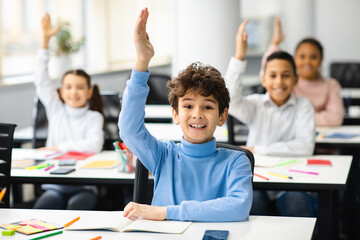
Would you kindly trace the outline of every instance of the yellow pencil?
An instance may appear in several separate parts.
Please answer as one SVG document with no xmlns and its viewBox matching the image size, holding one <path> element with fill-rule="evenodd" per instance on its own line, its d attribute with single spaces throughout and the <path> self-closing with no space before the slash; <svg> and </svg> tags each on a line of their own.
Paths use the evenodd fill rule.
<svg viewBox="0 0 360 240">
<path fill-rule="evenodd" d="M 1 201 L 4 196 L 6 192 L 6 187 L 5 187 L 1 190 L 0 195 L 0 203 Z"/>
<path fill-rule="evenodd" d="M 267 172 L 267 174 L 268 174 L 282 178 L 287 179 L 293 179 L 293 177 L 281 174 L 272 172 Z"/>
</svg>

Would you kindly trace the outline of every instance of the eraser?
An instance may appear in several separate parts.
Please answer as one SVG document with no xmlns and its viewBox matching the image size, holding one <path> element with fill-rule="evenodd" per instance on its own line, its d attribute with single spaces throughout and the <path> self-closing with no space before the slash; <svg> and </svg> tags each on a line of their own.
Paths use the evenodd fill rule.
<svg viewBox="0 0 360 240">
<path fill-rule="evenodd" d="M 2 230 L 2 235 L 5 236 L 11 236 L 15 234 L 15 230 L 4 230 L 3 232 Z"/>
</svg>

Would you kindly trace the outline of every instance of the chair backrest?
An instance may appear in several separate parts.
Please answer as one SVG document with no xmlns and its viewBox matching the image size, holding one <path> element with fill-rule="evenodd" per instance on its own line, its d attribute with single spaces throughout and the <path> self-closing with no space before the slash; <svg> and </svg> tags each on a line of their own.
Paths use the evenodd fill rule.
<svg viewBox="0 0 360 240">
<path fill-rule="evenodd" d="M 150 90 L 147 99 L 146 104 L 169 104 L 168 99 L 168 93 L 167 82 L 172 79 L 169 75 L 163 74 L 150 74 L 148 81 L 148 86 L 149 84 Z"/>
<path fill-rule="evenodd" d="M 105 127 L 105 140 L 104 144 L 103 149 L 108 150 L 113 150 L 112 142 L 120 139 L 118 125 L 117 126 L 119 114 L 121 110 L 121 101 L 119 92 L 115 91 L 101 91 L 101 95 L 103 100 L 104 105 Z M 48 126 L 48 122 L 46 114 L 45 108 L 41 101 L 36 97 L 34 101 L 33 116 L 33 132 L 32 147 L 37 148 L 45 146 L 47 136 Z"/>
<path fill-rule="evenodd" d="M 331 63 L 330 66 L 330 76 L 335 79 L 338 80 L 342 88 L 359 88 L 360 84 L 360 62 L 344 62 L 340 63 Z"/>
<path fill-rule="evenodd" d="M 135 176 L 134 186 L 133 197 L 133 201 L 139 203 L 150 204 L 151 202 L 152 194 L 148 194 L 150 193 L 152 189 L 149 189 L 150 183 L 149 185 L 148 177 L 149 173 L 145 166 L 143 165 L 139 159 L 138 159 L 136 163 Z M 250 162 L 252 173 L 254 173 L 254 157 L 251 151 L 248 150 L 240 147 L 224 143 L 218 143 L 216 144 L 217 148 L 225 148 L 244 152 L 246 156 L 247 156 Z"/>
<path fill-rule="evenodd" d="M 11 157 L 13 145 L 13 136 L 16 125 L 14 124 L 10 124 L 0 123 L 0 192 L 5 186 L 7 190 L 6 194 L 0 203 L 0 207 L 9 207 L 10 179 L 11 161 Z"/>
<path fill-rule="evenodd" d="M 240 121 L 238 120 L 234 117 L 229 114 L 227 119 L 228 135 L 229 138 L 228 143 L 234 145 L 243 145 L 247 142 L 236 140 L 237 136 L 247 136 L 248 132 L 248 130 L 246 126 Z"/>
<path fill-rule="evenodd" d="M 48 129 L 48 121 L 45 108 L 44 106 L 38 97 L 34 97 L 34 105 L 32 114 L 33 130 L 32 147 L 35 148 L 44 147 L 46 142 L 47 135 Z"/>
<path fill-rule="evenodd" d="M 104 105 L 105 127 L 105 140 L 103 148 L 105 150 L 113 150 L 114 148 L 112 144 L 115 140 L 120 140 L 118 124 L 118 119 L 121 109 L 121 102 L 120 93 L 116 91 L 101 91 L 101 95 L 103 100 Z"/>
</svg>

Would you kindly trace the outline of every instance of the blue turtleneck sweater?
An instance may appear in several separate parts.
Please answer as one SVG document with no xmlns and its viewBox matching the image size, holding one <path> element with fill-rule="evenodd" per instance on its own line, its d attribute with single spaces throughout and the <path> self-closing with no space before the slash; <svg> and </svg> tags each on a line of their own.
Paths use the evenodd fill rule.
<svg viewBox="0 0 360 240">
<path fill-rule="evenodd" d="M 200 144 L 193 144 L 182 139 L 181 143 L 176 144 L 171 141 L 160 141 L 150 134 L 144 124 L 145 104 L 149 89 L 147 82 L 150 72 L 140 72 L 133 70 L 131 78 L 127 83 L 123 96 L 123 104 L 119 120 L 120 136 L 129 148 L 142 162 L 145 166 L 154 176 L 154 192 L 152 205 L 161 206 L 167 206 L 167 219 L 173 220 L 206 221 L 242 221 L 248 218 L 252 200 L 251 168 L 248 158 L 241 152 L 216 147 L 216 142 L 215 138 L 211 141 Z"/>
</svg>

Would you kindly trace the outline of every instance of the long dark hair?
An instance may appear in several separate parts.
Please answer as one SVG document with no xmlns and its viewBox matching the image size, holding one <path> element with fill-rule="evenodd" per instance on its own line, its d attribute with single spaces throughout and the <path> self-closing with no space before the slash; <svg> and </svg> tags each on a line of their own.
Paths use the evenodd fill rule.
<svg viewBox="0 0 360 240">
<path fill-rule="evenodd" d="M 105 120 L 104 111 L 104 105 L 100 92 L 99 88 L 97 84 L 93 84 L 95 85 L 91 86 L 91 78 L 84 70 L 78 69 L 74 69 L 66 72 L 64 74 L 61 81 L 63 84 L 63 81 L 66 75 L 71 74 L 84 77 L 86 79 L 88 87 L 90 88 L 92 87 L 93 88 L 93 92 L 92 96 L 89 100 L 89 109 L 95 111 L 99 111 L 97 112 L 101 113 Z"/>
</svg>

